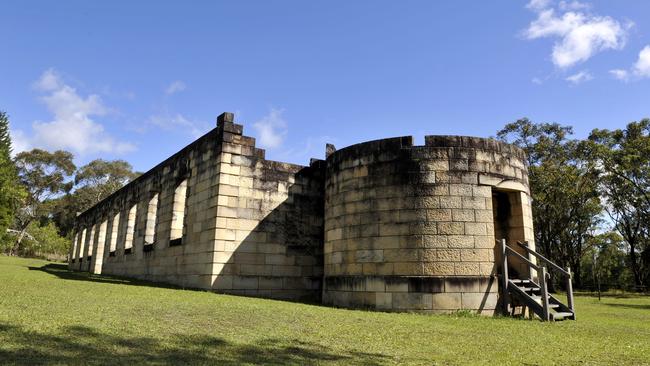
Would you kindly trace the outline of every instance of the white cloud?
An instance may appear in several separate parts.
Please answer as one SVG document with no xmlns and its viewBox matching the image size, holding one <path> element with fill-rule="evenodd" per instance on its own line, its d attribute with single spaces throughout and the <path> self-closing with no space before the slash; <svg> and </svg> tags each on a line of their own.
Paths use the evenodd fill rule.
<svg viewBox="0 0 650 366">
<path fill-rule="evenodd" d="M 95 153 L 124 153 L 134 150 L 135 146 L 131 143 L 118 141 L 107 133 L 102 125 L 94 121 L 92 117 L 105 115 L 108 110 L 98 95 L 92 94 L 84 98 L 72 87 L 64 83 L 61 77 L 52 68 L 44 72 L 34 85 L 37 90 L 48 93 L 40 98 L 44 103 L 53 116 L 53 120 L 48 122 L 35 121 L 32 125 L 33 136 L 27 137 L 23 131 L 12 131 L 22 147 L 41 147 L 47 149 L 63 149 L 82 154 Z"/>
<path fill-rule="evenodd" d="M 615 78 L 619 80 L 625 81 L 629 81 L 633 76 L 637 78 L 650 78 L 650 45 L 646 45 L 639 53 L 637 60 L 630 70 L 618 69 L 614 69 L 609 71 L 611 75 Z"/>
<path fill-rule="evenodd" d="M 538 85 L 544 84 L 543 83 L 544 81 L 540 78 L 537 77 L 533 77 L 531 80 L 532 83 Z"/>
<path fill-rule="evenodd" d="M 19 130 L 11 130 L 10 133 L 12 145 L 12 155 L 14 156 L 18 153 L 23 151 L 27 151 L 31 149 L 31 145 L 29 139 L 25 135 L 23 131 Z"/>
<path fill-rule="evenodd" d="M 151 125 L 170 131 L 177 130 L 181 130 L 190 134 L 196 139 L 208 131 L 209 127 L 206 123 L 202 123 L 194 120 L 191 120 L 179 113 L 172 115 L 165 113 L 164 114 L 154 115 L 149 117 L 147 124 Z"/>
<path fill-rule="evenodd" d="M 530 0 L 528 4 L 525 6 L 529 9 L 536 10 L 541 10 L 546 8 L 550 5 L 551 1 L 549 0 Z"/>
<path fill-rule="evenodd" d="M 577 10 L 588 8 L 587 4 L 575 2 L 561 2 L 560 10 L 565 12 L 561 14 L 556 14 L 556 9 L 552 8 L 550 2 L 541 2 L 533 6 L 529 2 L 528 7 L 536 12 L 538 17 L 529 26 L 524 32 L 524 36 L 528 39 L 549 38 L 556 38 L 552 53 L 552 61 L 558 68 L 565 69 L 587 60 L 599 52 L 612 49 L 616 50 L 621 49 L 625 46 L 628 30 L 633 24 L 623 25 L 612 17 L 595 15 Z M 566 11 L 571 9 L 576 11 Z"/>
<path fill-rule="evenodd" d="M 560 1 L 558 4 L 558 8 L 565 11 L 570 10 L 583 10 L 590 9 L 592 5 L 585 3 L 580 2 L 578 1 L 575 0 L 571 1 Z"/>
<path fill-rule="evenodd" d="M 259 143 L 261 147 L 273 149 L 281 146 L 287 133 L 287 123 L 282 116 L 284 110 L 271 108 L 269 114 L 253 124 L 253 128 L 256 130 L 259 137 Z"/>
<path fill-rule="evenodd" d="M 620 80 L 625 81 L 629 80 L 629 74 L 627 70 L 619 69 L 614 69 L 609 71 L 609 73 L 616 79 Z"/>
<path fill-rule="evenodd" d="M 647 45 L 640 51 L 638 59 L 633 68 L 635 74 L 642 77 L 650 77 L 650 45 Z"/>
<path fill-rule="evenodd" d="M 173 82 L 165 89 L 165 94 L 170 95 L 180 92 L 184 91 L 186 88 L 186 84 L 183 82 L 178 80 Z"/>
<path fill-rule="evenodd" d="M 58 89 L 62 87 L 60 76 L 56 73 L 54 69 L 50 68 L 43 73 L 39 79 L 34 84 L 35 88 L 41 91 L 52 91 Z"/>
<path fill-rule="evenodd" d="M 588 81 L 592 80 L 593 79 L 593 75 L 591 75 L 588 71 L 584 70 L 575 74 L 568 76 L 565 80 L 575 85 Z"/>
</svg>

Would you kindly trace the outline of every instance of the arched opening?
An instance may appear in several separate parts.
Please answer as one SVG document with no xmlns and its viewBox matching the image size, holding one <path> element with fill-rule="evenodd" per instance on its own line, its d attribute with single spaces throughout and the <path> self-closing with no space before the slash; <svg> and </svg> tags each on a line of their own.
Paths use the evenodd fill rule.
<svg viewBox="0 0 650 366">
<path fill-rule="evenodd" d="M 124 247 L 124 254 L 133 254 L 133 242 L 135 234 L 135 225 L 137 209 L 137 204 L 131 207 L 128 212 L 127 221 L 126 233 Z"/>
<path fill-rule="evenodd" d="M 110 235 L 109 244 L 109 257 L 115 257 L 117 244 L 118 234 L 120 222 L 120 214 L 119 212 L 112 218 L 111 229 L 108 234 Z"/>
<path fill-rule="evenodd" d="M 155 236 L 157 220 L 157 211 L 159 198 L 159 194 L 157 192 L 149 201 L 147 208 L 146 220 L 145 225 L 145 231 L 143 251 L 145 252 L 149 252 L 153 250 L 155 246 Z"/>
<path fill-rule="evenodd" d="M 174 246 L 181 245 L 184 233 L 186 210 L 187 184 L 187 179 L 185 179 L 177 186 L 174 192 L 172 211 L 172 218 L 170 232 L 170 241 L 169 246 Z"/>
</svg>

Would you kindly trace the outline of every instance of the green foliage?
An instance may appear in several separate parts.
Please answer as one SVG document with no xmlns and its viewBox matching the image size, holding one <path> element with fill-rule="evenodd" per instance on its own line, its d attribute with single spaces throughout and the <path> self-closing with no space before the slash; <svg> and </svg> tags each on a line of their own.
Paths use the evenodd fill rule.
<svg viewBox="0 0 650 366">
<path fill-rule="evenodd" d="M 281 301 L 222 295 L 204 291 L 186 291 L 135 280 L 68 271 L 65 265 L 25 259 L 0 256 L 0 357 L 5 364 L 32 365 L 36 364 L 139 365 L 183 364 L 190 365 L 434 365 L 647 365 L 650 352 L 650 296 L 604 296 L 600 303 L 595 297 L 577 296 L 578 321 L 555 323 L 501 318 L 375 312 L 341 309 Z"/>
<path fill-rule="evenodd" d="M 18 182 L 18 178 L 16 168 L 11 156 L 12 146 L 9 131 L 9 119 L 5 112 L 0 111 L 0 236 L 12 225 L 14 219 L 15 209 L 24 198 L 26 193 L 23 188 Z"/>
<path fill-rule="evenodd" d="M 633 122 L 627 125 L 625 129 L 609 130 L 594 129 L 587 140 L 580 146 L 583 151 L 593 157 L 594 162 L 591 166 L 591 170 L 598 176 L 600 191 L 605 200 L 605 208 L 616 229 L 626 242 L 630 267 L 633 273 L 635 284 L 639 286 L 650 286 L 650 120 L 646 119 L 639 122 Z"/>
<path fill-rule="evenodd" d="M 69 180 L 69 176 L 73 174 L 76 168 L 73 162 L 73 154 L 60 150 L 53 153 L 39 149 L 33 149 L 32 151 L 19 153 L 15 160 L 20 182 L 25 187 L 27 194 L 16 214 L 17 229 L 20 233 L 17 236 L 15 245 L 11 252 L 20 253 L 22 249 L 21 244 L 25 233 L 29 225 L 38 218 L 49 215 L 45 202 L 70 190 L 73 184 Z"/>
<path fill-rule="evenodd" d="M 622 237 L 616 232 L 607 232 L 594 236 L 590 241 L 590 246 L 584 253 L 582 264 L 582 272 L 590 275 L 585 276 L 583 283 L 584 287 L 596 291 L 599 286 L 603 292 L 612 289 L 631 289 L 634 282 L 629 268 L 624 250 L 625 243 Z"/>
<path fill-rule="evenodd" d="M 127 183 L 136 178 L 140 174 L 133 172 L 131 164 L 121 160 L 108 161 L 97 159 L 78 169 L 74 177 L 75 188 L 72 192 L 49 202 L 52 218 L 59 228 L 62 235 L 66 235 L 71 232 L 76 214 L 84 211 L 91 207 L 122 187 Z"/>
<path fill-rule="evenodd" d="M 517 145 L 526 152 L 528 159 L 528 167 L 531 192 L 536 246 L 547 257 L 564 267 L 569 266 L 573 269 L 577 286 L 581 285 L 582 276 L 581 263 L 585 249 L 588 248 L 591 234 L 600 223 L 601 206 L 597 186 L 597 177 L 589 168 L 589 157 L 582 154 L 577 141 L 567 139 L 572 132 L 572 127 L 546 123 L 534 123 L 524 118 L 513 123 L 507 124 L 497 135 L 499 139 Z"/>
<path fill-rule="evenodd" d="M 41 225 L 36 222 L 32 222 L 27 229 L 28 236 L 23 240 L 22 255 L 33 257 L 40 257 L 44 258 L 51 257 L 62 259 L 68 254 L 70 247 L 72 241 L 59 235 L 56 225 L 52 222 Z"/>
</svg>

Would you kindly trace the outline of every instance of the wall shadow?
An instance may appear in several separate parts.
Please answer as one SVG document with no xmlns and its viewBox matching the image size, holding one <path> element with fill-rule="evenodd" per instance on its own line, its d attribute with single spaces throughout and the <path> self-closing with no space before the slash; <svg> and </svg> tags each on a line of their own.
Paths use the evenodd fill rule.
<svg viewBox="0 0 650 366">
<path fill-rule="evenodd" d="M 356 365 L 379 365 L 388 361 L 389 357 L 384 355 L 361 352 L 339 352 L 317 344 L 295 340 L 290 341 L 272 338 L 266 338 L 254 344 L 236 344 L 215 336 L 176 334 L 164 339 L 145 337 L 118 336 L 103 333 L 87 326 L 65 326 L 54 334 L 30 331 L 18 326 L 7 324 L 0 324 L 0 340 L 5 337 L 6 341 L 0 344 L 0 359 L 3 364 L 26 365 L 54 365 L 67 364 L 102 365 L 111 364 L 136 365 L 185 364 L 189 365 L 204 364 L 232 365 L 251 364 L 280 365 L 300 365 L 329 362 Z"/>
<path fill-rule="evenodd" d="M 287 198 L 269 211 L 267 200 L 250 198 L 238 198 L 246 200 L 247 209 L 237 208 L 237 217 L 244 219 L 260 220 L 257 224 L 233 251 L 223 265 L 212 285 L 214 291 L 228 294 L 257 297 L 320 305 L 323 279 L 324 207 L 324 161 L 314 161 L 312 165 L 294 172 L 278 168 L 285 164 L 269 161 L 262 161 L 265 165 L 260 176 L 254 180 L 254 189 L 265 191 L 271 195 L 277 192 L 278 183 L 288 185 Z M 260 212 L 269 212 L 262 219 L 255 215 Z M 288 184 L 291 176 L 296 180 L 293 184 Z"/>
<path fill-rule="evenodd" d="M 161 283 L 156 283 L 132 278 L 109 275 L 98 275 L 83 271 L 75 271 L 68 269 L 68 264 L 62 264 L 50 263 L 45 265 L 38 267 L 32 266 L 27 267 L 31 271 L 40 271 L 57 277 L 61 279 L 68 280 L 84 281 L 101 283 L 125 285 L 131 285 L 162 288 L 181 289 L 181 287 L 169 284 Z"/>
</svg>

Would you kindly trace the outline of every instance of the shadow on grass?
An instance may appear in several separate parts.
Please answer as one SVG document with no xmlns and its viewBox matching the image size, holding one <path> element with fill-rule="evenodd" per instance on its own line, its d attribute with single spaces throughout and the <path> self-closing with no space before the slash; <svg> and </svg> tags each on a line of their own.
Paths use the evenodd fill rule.
<svg viewBox="0 0 650 366">
<path fill-rule="evenodd" d="M 640 310 L 650 310 L 650 304 L 629 304 L 609 303 L 603 303 L 603 305 L 607 305 L 607 306 L 624 308 Z"/>
<path fill-rule="evenodd" d="M 37 271 L 41 271 L 65 280 L 74 280 L 87 281 L 101 283 L 144 286 L 151 287 L 167 288 L 180 289 L 181 287 L 168 284 L 151 282 L 124 277 L 101 275 L 95 275 L 88 272 L 73 271 L 69 270 L 67 264 L 62 264 L 50 263 L 45 265 L 36 267 L 32 266 L 28 267 L 29 270 Z"/>
<path fill-rule="evenodd" d="M 127 277 L 123 277 L 111 275 L 98 275 L 83 271 L 73 271 L 69 269 L 67 264 L 48 263 L 42 266 L 32 266 L 26 267 L 31 271 L 40 271 L 57 277 L 61 279 L 94 282 L 99 283 L 140 286 L 183 290 L 196 291 L 200 291 L 204 292 L 209 290 L 186 287 L 170 284 L 141 280 Z M 317 306 L 324 306 L 319 302 L 308 299 L 302 300 L 268 299 L 275 301 L 282 301 L 312 305 Z M 244 295 L 232 295 L 237 296 L 248 297 Z"/>
<path fill-rule="evenodd" d="M 634 298 L 650 298 L 650 294 L 646 293 L 624 292 L 617 293 L 615 292 L 604 292 L 599 295 L 603 298 L 631 299 Z M 585 292 L 582 291 L 578 292 L 574 292 L 574 296 L 587 297 L 598 297 L 598 294 L 594 292 Z"/>
<path fill-rule="evenodd" d="M 0 360 L 5 364 L 26 365 L 77 364 L 92 365 L 117 364 L 133 365 L 148 364 L 209 364 L 230 365 L 253 364 L 278 365 L 300 365 L 333 362 L 360 365 L 379 365 L 391 359 L 385 355 L 360 352 L 335 352 L 327 347 L 297 340 L 289 341 L 270 338 L 262 340 L 255 344 L 235 344 L 214 336 L 200 335 L 174 335 L 165 339 L 159 339 L 148 337 L 131 337 L 100 333 L 96 330 L 85 326 L 68 326 L 53 334 L 28 331 L 15 325 L 0 324 Z"/>
</svg>

